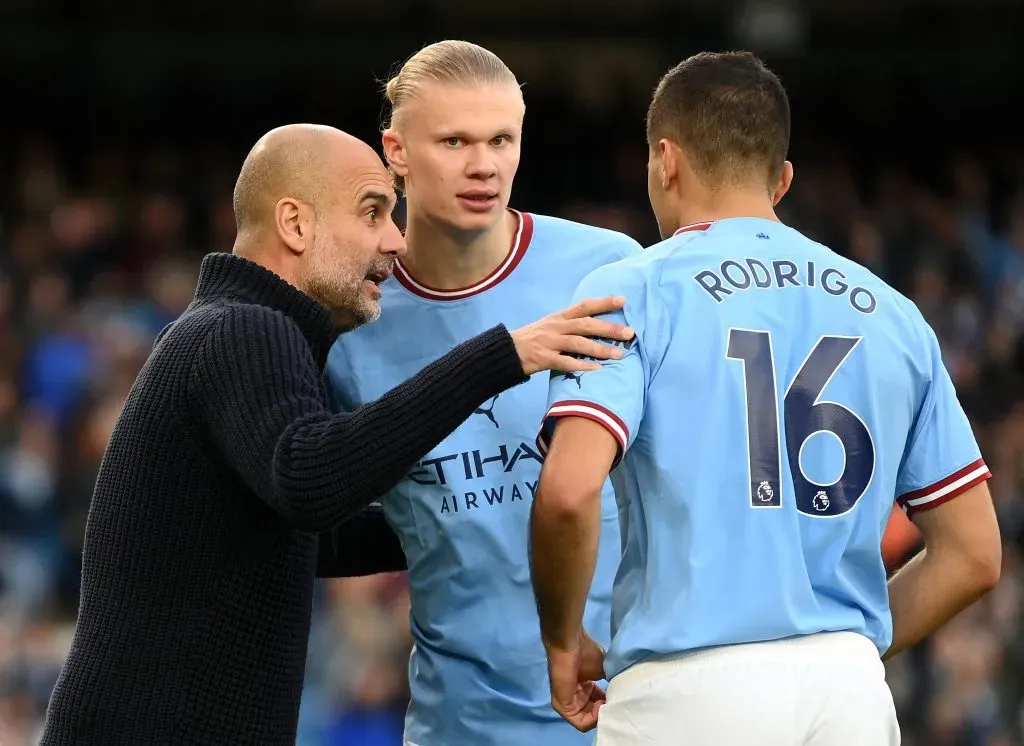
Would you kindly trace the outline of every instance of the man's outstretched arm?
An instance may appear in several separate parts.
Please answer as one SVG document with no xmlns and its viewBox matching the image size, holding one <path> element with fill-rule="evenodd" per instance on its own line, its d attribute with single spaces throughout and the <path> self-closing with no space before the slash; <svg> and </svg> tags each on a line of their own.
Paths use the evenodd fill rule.
<svg viewBox="0 0 1024 746">
<path fill-rule="evenodd" d="M 323 532 L 349 518 L 393 488 L 419 458 L 449 435 L 486 399 L 522 382 L 538 370 L 592 370 L 600 364 L 569 356 L 582 354 L 599 359 L 621 356 L 621 351 L 588 338 L 631 339 L 633 331 L 589 316 L 622 307 L 622 299 L 588 300 L 510 333 L 500 325 L 463 343 L 381 397 L 350 412 L 332 413 L 323 400 L 321 371 L 317 370 L 300 330 L 282 315 L 256 306 L 244 306 L 223 315 L 209 331 L 193 360 L 192 401 L 213 444 L 255 494 L 296 528 Z"/>
</svg>

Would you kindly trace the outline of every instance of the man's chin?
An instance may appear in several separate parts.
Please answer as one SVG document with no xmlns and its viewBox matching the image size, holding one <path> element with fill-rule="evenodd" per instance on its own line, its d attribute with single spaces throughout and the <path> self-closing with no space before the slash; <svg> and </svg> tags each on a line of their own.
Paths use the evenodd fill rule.
<svg viewBox="0 0 1024 746">
<path fill-rule="evenodd" d="M 378 302 L 368 300 L 356 308 L 349 307 L 332 309 L 332 313 L 335 329 L 342 333 L 348 332 L 362 325 L 378 320 L 381 314 L 381 308 Z"/>
<path fill-rule="evenodd" d="M 487 232 L 504 217 L 508 208 L 497 201 L 486 210 L 479 212 L 468 210 L 459 205 L 448 215 L 446 221 L 450 229 L 456 233 L 468 234 Z"/>
</svg>

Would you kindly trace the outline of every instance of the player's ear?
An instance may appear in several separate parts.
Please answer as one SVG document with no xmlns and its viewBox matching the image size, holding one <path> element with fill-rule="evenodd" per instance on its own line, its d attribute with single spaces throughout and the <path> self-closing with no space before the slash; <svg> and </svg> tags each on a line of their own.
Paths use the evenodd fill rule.
<svg viewBox="0 0 1024 746">
<path fill-rule="evenodd" d="M 794 175 L 794 171 L 792 163 L 786 159 L 783 165 L 778 183 L 773 194 L 772 201 L 773 206 L 777 205 L 790 188 Z"/>
<path fill-rule="evenodd" d="M 659 161 L 660 167 L 660 182 L 663 189 L 667 190 L 673 181 L 678 177 L 681 164 L 680 159 L 683 155 L 680 149 L 674 143 L 667 139 L 663 138 L 658 142 Z"/>
<path fill-rule="evenodd" d="M 303 253 L 307 245 L 312 242 L 313 223 L 308 206 L 290 197 L 284 197 L 276 203 L 273 217 L 275 231 L 282 242 L 296 255 Z"/>
<path fill-rule="evenodd" d="M 389 165 L 399 177 L 404 177 L 408 174 L 404 145 L 401 135 L 393 128 L 388 128 L 382 132 L 382 146 L 385 157 Z"/>
</svg>

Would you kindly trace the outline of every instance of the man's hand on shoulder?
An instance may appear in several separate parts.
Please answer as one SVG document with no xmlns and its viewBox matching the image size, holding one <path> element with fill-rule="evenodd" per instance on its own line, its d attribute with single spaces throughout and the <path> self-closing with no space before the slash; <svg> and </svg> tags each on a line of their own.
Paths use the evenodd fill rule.
<svg viewBox="0 0 1024 746">
<path fill-rule="evenodd" d="M 600 368 L 599 360 L 620 359 L 624 354 L 622 349 L 597 342 L 592 338 L 603 338 L 608 340 L 629 341 L 634 337 L 634 331 L 628 326 L 601 320 L 594 317 L 620 310 L 625 304 L 624 297 L 616 296 L 584 300 L 565 310 L 554 313 L 511 333 L 514 343 L 525 373 L 529 375 L 544 370 L 555 370 L 565 372 L 592 371 Z"/>
</svg>

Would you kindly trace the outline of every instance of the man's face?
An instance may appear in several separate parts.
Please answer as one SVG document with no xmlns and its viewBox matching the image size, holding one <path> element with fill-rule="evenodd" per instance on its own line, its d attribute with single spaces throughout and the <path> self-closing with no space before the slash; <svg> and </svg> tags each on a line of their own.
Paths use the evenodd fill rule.
<svg viewBox="0 0 1024 746">
<path fill-rule="evenodd" d="M 391 148 L 397 148 L 396 171 L 404 177 L 409 201 L 417 211 L 457 231 L 472 232 L 485 231 L 501 220 L 508 205 L 513 182 L 520 160 L 520 144 L 525 109 L 520 89 L 513 85 L 466 87 L 427 83 L 401 115 L 400 129 Z"/>
<path fill-rule="evenodd" d="M 391 216 L 396 200 L 388 174 L 379 158 L 367 147 L 369 157 L 363 165 L 355 164 L 338 177 L 338 187 L 330 204 L 323 206 L 317 219 L 312 246 L 307 258 L 305 284 L 307 292 L 343 319 L 345 326 L 352 327 L 376 320 L 380 314 L 380 284 L 390 276 L 396 257 L 405 253 L 405 240 Z"/>
</svg>

